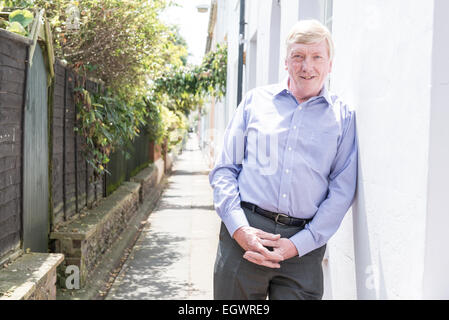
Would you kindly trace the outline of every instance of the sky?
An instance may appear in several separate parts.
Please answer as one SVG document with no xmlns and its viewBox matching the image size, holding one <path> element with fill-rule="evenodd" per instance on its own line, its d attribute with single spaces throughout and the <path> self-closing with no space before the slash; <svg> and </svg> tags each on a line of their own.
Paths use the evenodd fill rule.
<svg viewBox="0 0 449 320">
<path fill-rule="evenodd" d="M 168 23 L 179 25 L 181 35 L 186 41 L 188 45 L 188 49 L 189 53 L 188 62 L 194 64 L 200 64 L 204 55 L 205 48 L 207 37 L 207 32 L 209 17 L 209 11 L 205 13 L 199 13 L 196 8 L 197 5 L 204 4 L 210 5 L 210 0 L 175 0 L 179 7 L 174 6 L 169 8 L 162 13 L 161 20 Z"/>
</svg>

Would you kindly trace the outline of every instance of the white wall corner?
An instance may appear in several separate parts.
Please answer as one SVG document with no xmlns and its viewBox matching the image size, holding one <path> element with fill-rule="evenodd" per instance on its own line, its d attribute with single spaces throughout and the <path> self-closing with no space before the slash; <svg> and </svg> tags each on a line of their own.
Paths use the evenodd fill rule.
<svg viewBox="0 0 449 320">
<path fill-rule="evenodd" d="M 429 140 L 427 199 L 426 235 L 425 250 L 425 258 L 423 282 L 423 299 L 449 299 L 449 252 L 448 248 L 449 238 L 449 210 L 447 206 L 449 173 L 449 150 L 448 146 L 449 136 L 449 110 L 448 106 L 449 96 L 449 44 L 446 39 L 449 32 L 449 23 L 447 19 L 447 12 L 449 12 L 449 2 L 444 0 L 434 0 L 434 9 L 431 81 L 431 106 Z"/>
</svg>

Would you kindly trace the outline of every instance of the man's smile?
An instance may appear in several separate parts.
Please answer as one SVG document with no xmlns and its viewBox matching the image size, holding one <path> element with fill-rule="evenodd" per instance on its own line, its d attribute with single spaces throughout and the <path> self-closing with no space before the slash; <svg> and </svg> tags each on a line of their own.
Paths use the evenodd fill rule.
<svg viewBox="0 0 449 320">
<path fill-rule="evenodd" d="M 316 78 L 316 76 L 301 76 L 299 77 L 305 80 L 312 80 Z"/>
</svg>

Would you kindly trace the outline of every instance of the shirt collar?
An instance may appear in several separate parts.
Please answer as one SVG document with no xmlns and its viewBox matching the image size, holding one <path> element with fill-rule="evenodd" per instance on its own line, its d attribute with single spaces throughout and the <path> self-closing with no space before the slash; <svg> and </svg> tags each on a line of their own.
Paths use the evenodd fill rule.
<svg viewBox="0 0 449 320">
<path fill-rule="evenodd" d="M 278 83 L 276 89 L 274 93 L 274 95 L 278 95 L 285 92 L 288 92 L 288 77 L 287 77 L 282 80 L 282 81 Z"/>
<path fill-rule="evenodd" d="M 327 102 L 330 107 L 333 103 L 329 92 L 326 84 L 324 84 L 322 89 L 319 95 L 320 96 L 322 96 Z"/>
<path fill-rule="evenodd" d="M 287 93 L 289 92 L 288 87 L 288 81 L 289 77 L 287 75 L 287 77 L 283 79 L 280 83 L 278 83 L 277 87 L 274 93 L 276 95 L 278 95 L 285 92 Z M 331 106 L 333 103 L 326 85 L 325 83 L 318 96 L 318 97 L 322 97 L 325 99 L 329 106 Z"/>
</svg>

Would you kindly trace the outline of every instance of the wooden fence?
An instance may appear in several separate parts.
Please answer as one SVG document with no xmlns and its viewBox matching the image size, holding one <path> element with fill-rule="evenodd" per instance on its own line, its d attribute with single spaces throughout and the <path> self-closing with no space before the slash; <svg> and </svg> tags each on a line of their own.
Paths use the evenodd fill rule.
<svg viewBox="0 0 449 320">
<path fill-rule="evenodd" d="M 22 137 L 24 99 L 24 93 L 26 80 L 25 63 L 29 43 L 26 39 L 0 31 L 0 256 L 4 253 L 17 249 L 20 245 L 22 222 Z"/>
<path fill-rule="evenodd" d="M 53 111 L 51 124 L 52 128 L 51 132 L 52 136 L 51 173 L 52 178 L 51 185 L 52 193 L 53 226 L 69 219 L 73 216 L 81 211 L 84 207 L 88 207 L 99 198 L 104 196 L 103 180 L 93 183 L 93 169 L 87 164 L 82 152 L 84 143 L 84 139 L 75 133 L 76 119 L 76 108 L 74 100 L 73 91 L 75 87 L 75 80 L 76 74 L 57 60 L 55 64 L 55 78 L 53 98 Z M 86 89 L 93 93 L 99 91 L 98 84 L 86 79 Z"/>
<path fill-rule="evenodd" d="M 102 177 L 99 181 L 93 182 L 93 170 L 87 163 L 83 154 L 84 139 L 75 133 L 76 119 L 76 109 L 73 92 L 77 75 L 58 60 L 54 64 L 55 76 L 53 86 L 48 92 L 48 131 L 48 150 L 38 150 L 42 152 L 48 152 L 49 212 L 43 215 L 49 221 L 44 221 L 48 226 L 46 237 L 55 226 L 69 220 L 101 198 L 107 195 L 106 190 L 110 192 L 124 180 L 128 179 L 138 170 L 153 160 L 153 145 L 145 133 L 136 139 L 131 148 L 126 148 L 131 157 L 124 160 L 119 152 L 114 155 L 109 166 L 114 169 L 111 176 Z M 24 130 L 24 116 L 27 81 L 27 62 L 31 40 L 0 29 L 0 259 L 10 252 L 23 247 L 23 220 L 24 215 L 23 202 L 24 176 L 23 172 L 24 144 L 24 134 L 35 134 Z M 91 92 L 98 92 L 100 84 L 86 79 L 84 88 Z"/>
</svg>

